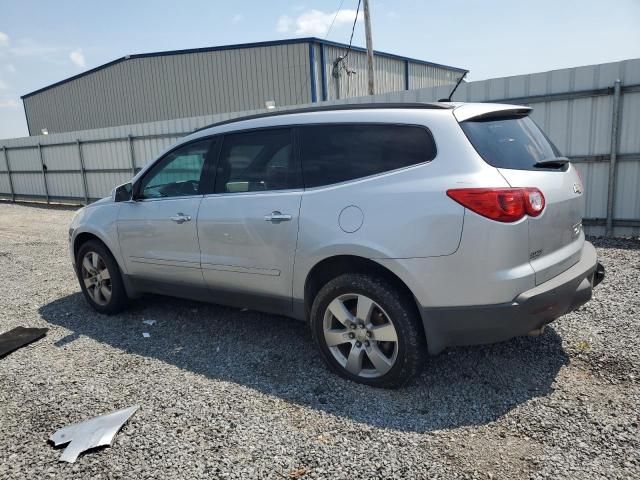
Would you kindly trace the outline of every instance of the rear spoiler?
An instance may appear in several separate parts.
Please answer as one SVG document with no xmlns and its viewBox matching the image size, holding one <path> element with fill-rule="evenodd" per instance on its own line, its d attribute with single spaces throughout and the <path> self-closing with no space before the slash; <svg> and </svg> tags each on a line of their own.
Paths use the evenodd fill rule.
<svg viewBox="0 0 640 480">
<path fill-rule="evenodd" d="M 454 108 L 453 113 L 458 122 L 470 120 L 479 120 L 496 119 L 508 117 L 523 117 L 529 115 L 532 110 L 530 107 L 513 105 L 484 103 L 467 103 Z"/>
</svg>

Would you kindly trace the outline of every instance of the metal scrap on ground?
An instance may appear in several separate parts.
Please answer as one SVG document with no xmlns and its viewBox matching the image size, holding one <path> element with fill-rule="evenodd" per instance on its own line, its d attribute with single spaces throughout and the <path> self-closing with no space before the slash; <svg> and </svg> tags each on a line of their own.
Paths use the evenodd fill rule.
<svg viewBox="0 0 640 480">
<path fill-rule="evenodd" d="M 136 405 L 112 413 L 96 417 L 86 421 L 59 429 L 49 439 L 56 447 L 70 442 L 58 460 L 73 463 L 81 453 L 89 449 L 101 446 L 111 446 L 116 434 L 124 424 L 136 411 L 140 405 Z"/>
<path fill-rule="evenodd" d="M 48 331 L 48 328 L 35 328 L 17 327 L 0 335 L 0 359 L 6 355 L 45 336 Z"/>
</svg>

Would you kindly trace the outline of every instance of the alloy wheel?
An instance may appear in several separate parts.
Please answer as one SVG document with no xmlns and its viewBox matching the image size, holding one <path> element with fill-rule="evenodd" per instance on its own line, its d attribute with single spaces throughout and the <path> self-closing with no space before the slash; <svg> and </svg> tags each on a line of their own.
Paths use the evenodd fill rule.
<svg viewBox="0 0 640 480">
<path fill-rule="evenodd" d="M 365 295 L 348 293 L 341 295 L 333 300 L 326 309 L 323 321 L 323 327 L 324 339 L 329 350 L 337 362 L 351 374 L 366 378 L 376 378 L 384 375 L 394 366 L 398 353 L 398 336 L 393 322 L 380 305 Z"/>
<path fill-rule="evenodd" d="M 104 306 L 110 302 L 112 295 L 112 286 L 110 273 L 103 258 L 97 252 L 89 251 L 84 255 L 81 266 L 82 278 L 87 292 L 94 302 L 99 305 Z"/>
</svg>

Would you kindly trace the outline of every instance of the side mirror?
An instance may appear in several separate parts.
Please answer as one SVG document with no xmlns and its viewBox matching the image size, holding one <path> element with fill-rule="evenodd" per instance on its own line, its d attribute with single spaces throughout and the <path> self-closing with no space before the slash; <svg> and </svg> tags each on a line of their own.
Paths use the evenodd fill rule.
<svg viewBox="0 0 640 480">
<path fill-rule="evenodd" d="M 113 192 L 112 197 L 114 202 L 119 202 L 128 201 L 132 200 L 132 194 L 133 190 L 132 183 L 128 182 L 115 188 Z"/>
</svg>

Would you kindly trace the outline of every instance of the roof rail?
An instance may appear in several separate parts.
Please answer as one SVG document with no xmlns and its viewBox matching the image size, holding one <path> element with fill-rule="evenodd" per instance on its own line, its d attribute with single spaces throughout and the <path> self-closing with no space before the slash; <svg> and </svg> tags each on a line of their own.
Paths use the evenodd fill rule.
<svg viewBox="0 0 640 480">
<path fill-rule="evenodd" d="M 197 129 L 191 133 L 194 133 L 215 127 L 242 121 L 294 114 L 330 111 L 360 110 L 373 109 L 452 109 L 454 106 L 450 104 L 438 103 L 364 103 L 360 104 L 328 105 L 289 109 L 272 112 L 268 112 L 239 117 L 210 124 Z"/>
</svg>

